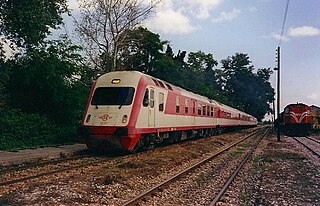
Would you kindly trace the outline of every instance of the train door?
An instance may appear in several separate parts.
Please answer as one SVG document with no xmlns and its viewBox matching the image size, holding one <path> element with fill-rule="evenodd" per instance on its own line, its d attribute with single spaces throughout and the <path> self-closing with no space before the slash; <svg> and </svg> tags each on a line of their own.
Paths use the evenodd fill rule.
<svg viewBox="0 0 320 206">
<path fill-rule="evenodd" d="M 192 99 L 192 125 L 195 125 L 196 113 L 197 109 L 196 111 L 196 101 Z"/>
<path fill-rule="evenodd" d="M 149 92 L 150 92 L 149 96 L 149 100 L 148 115 L 148 126 L 150 127 L 154 127 L 155 125 L 155 93 L 154 88 L 150 87 Z"/>
</svg>

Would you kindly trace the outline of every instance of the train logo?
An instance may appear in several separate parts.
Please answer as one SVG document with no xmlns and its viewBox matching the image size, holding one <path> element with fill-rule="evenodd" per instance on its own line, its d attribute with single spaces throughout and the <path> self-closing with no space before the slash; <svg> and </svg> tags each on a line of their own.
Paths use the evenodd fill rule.
<svg viewBox="0 0 320 206">
<path fill-rule="evenodd" d="M 105 122 L 105 121 L 109 121 L 108 120 L 113 118 L 107 114 L 102 115 L 104 116 L 99 116 L 99 120 L 100 119 Z"/>
</svg>

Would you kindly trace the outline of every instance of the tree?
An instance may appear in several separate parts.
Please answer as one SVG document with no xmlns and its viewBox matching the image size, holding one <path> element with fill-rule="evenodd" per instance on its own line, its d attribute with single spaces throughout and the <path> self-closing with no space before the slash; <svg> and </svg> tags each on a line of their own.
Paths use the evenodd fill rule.
<svg viewBox="0 0 320 206">
<path fill-rule="evenodd" d="M 234 107 L 235 107 L 255 116 L 260 122 L 266 113 L 270 110 L 268 103 L 272 102 L 274 95 L 274 90 L 269 83 L 269 79 L 272 72 L 270 69 L 263 68 L 258 70 L 257 73 L 254 73 L 254 67 L 251 63 L 248 54 L 237 53 L 233 56 L 228 58 L 221 61 L 223 70 L 224 76 L 223 88 Z"/>
<path fill-rule="evenodd" d="M 122 34 L 125 36 L 127 44 L 125 44 L 119 47 L 119 52 L 121 69 L 126 70 L 137 70 L 148 74 L 156 70 L 156 61 L 159 61 L 161 58 L 163 47 L 166 43 L 166 41 L 161 41 L 159 35 L 151 32 L 147 29 L 142 27 L 137 28 L 132 30 L 128 30 Z"/>
<path fill-rule="evenodd" d="M 82 57 L 79 55 L 80 47 L 72 45 L 69 40 L 64 37 L 60 40 L 44 42 L 39 48 L 33 48 L 27 51 L 25 55 L 20 56 L 16 59 L 9 62 L 11 70 L 10 79 L 7 86 L 9 93 L 10 104 L 14 107 L 30 113 L 38 113 L 46 116 L 58 123 L 68 124 L 73 123 L 80 119 L 80 115 L 87 98 L 88 92 L 85 85 L 81 81 L 83 76 Z"/>
<path fill-rule="evenodd" d="M 56 29 L 58 25 L 62 24 L 63 20 L 61 16 L 62 13 L 68 12 L 66 1 L 67 0 L 0 0 L 0 35 L 4 35 L 6 39 L 14 43 L 19 47 L 25 47 L 29 48 L 37 44 L 42 41 L 49 34 L 51 29 Z M 11 48 L 15 48 L 13 44 L 11 44 Z"/>
<path fill-rule="evenodd" d="M 81 0 L 82 5 L 81 12 L 81 20 L 79 21 L 75 20 L 76 24 L 76 30 L 83 43 L 85 49 L 92 62 L 96 68 L 105 71 L 114 71 L 120 68 L 117 63 L 119 58 L 119 48 L 127 44 L 128 44 L 125 32 L 133 29 L 149 16 L 155 7 L 159 2 L 159 0 L 151 0 L 148 5 L 145 0 Z"/>
</svg>

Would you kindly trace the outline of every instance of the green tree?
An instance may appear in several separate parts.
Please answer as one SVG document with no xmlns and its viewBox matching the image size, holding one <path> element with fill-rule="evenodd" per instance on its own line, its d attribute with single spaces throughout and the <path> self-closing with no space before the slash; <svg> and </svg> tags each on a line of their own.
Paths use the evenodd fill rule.
<svg viewBox="0 0 320 206">
<path fill-rule="evenodd" d="M 269 104 L 273 101 L 274 91 L 269 82 L 271 71 L 270 69 L 260 69 L 254 74 L 254 67 L 251 63 L 248 54 L 237 53 L 233 56 L 228 58 L 221 61 L 223 70 L 223 88 L 227 95 L 233 106 L 255 116 L 260 122 L 263 119 L 265 114 L 270 111 Z"/>
<path fill-rule="evenodd" d="M 61 14 L 68 11 L 66 3 L 66 0 L 0 0 L 0 35 L 4 35 L 8 41 L 14 42 L 18 47 L 26 47 L 28 48 L 38 44 L 40 42 L 50 33 L 50 29 L 56 29 L 63 21 Z M 11 48 L 14 48 L 13 44 Z"/>
<path fill-rule="evenodd" d="M 139 27 L 133 30 L 127 30 L 124 34 L 127 43 L 119 47 L 120 58 L 119 65 L 120 63 L 123 70 L 137 70 L 146 73 L 150 73 L 156 70 L 156 61 L 160 61 L 159 60 L 163 54 L 162 53 L 163 47 L 166 42 L 160 40 L 160 35 L 150 32 L 147 28 Z"/>
<path fill-rule="evenodd" d="M 80 47 L 72 45 L 65 37 L 60 40 L 51 41 L 44 43 L 41 47 L 31 49 L 24 55 L 10 62 L 11 72 L 11 77 L 7 88 L 9 92 L 11 105 L 15 107 L 31 113 L 38 113 L 46 116 L 54 120 L 58 123 L 74 123 L 79 120 L 87 98 L 88 93 L 88 89 L 84 84 L 82 80 L 85 69 L 81 66 L 83 60 L 79 53 Z"/>
</svg>

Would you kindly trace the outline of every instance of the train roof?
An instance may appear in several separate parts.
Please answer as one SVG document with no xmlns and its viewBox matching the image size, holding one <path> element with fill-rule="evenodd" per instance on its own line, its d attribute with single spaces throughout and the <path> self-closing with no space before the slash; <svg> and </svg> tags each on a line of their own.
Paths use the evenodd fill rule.
<svg viewBox="0 0 320 206">
<path fill-rule="evenodd" d="M 302 106 L 308 106 L 309 108 L 309 105 L 302 103 L 298 103 L 300 102 L 296 103 L 289 104 L 284 108 L 291 106 L 299 106 L 297 105 Z"/>
</svg>

